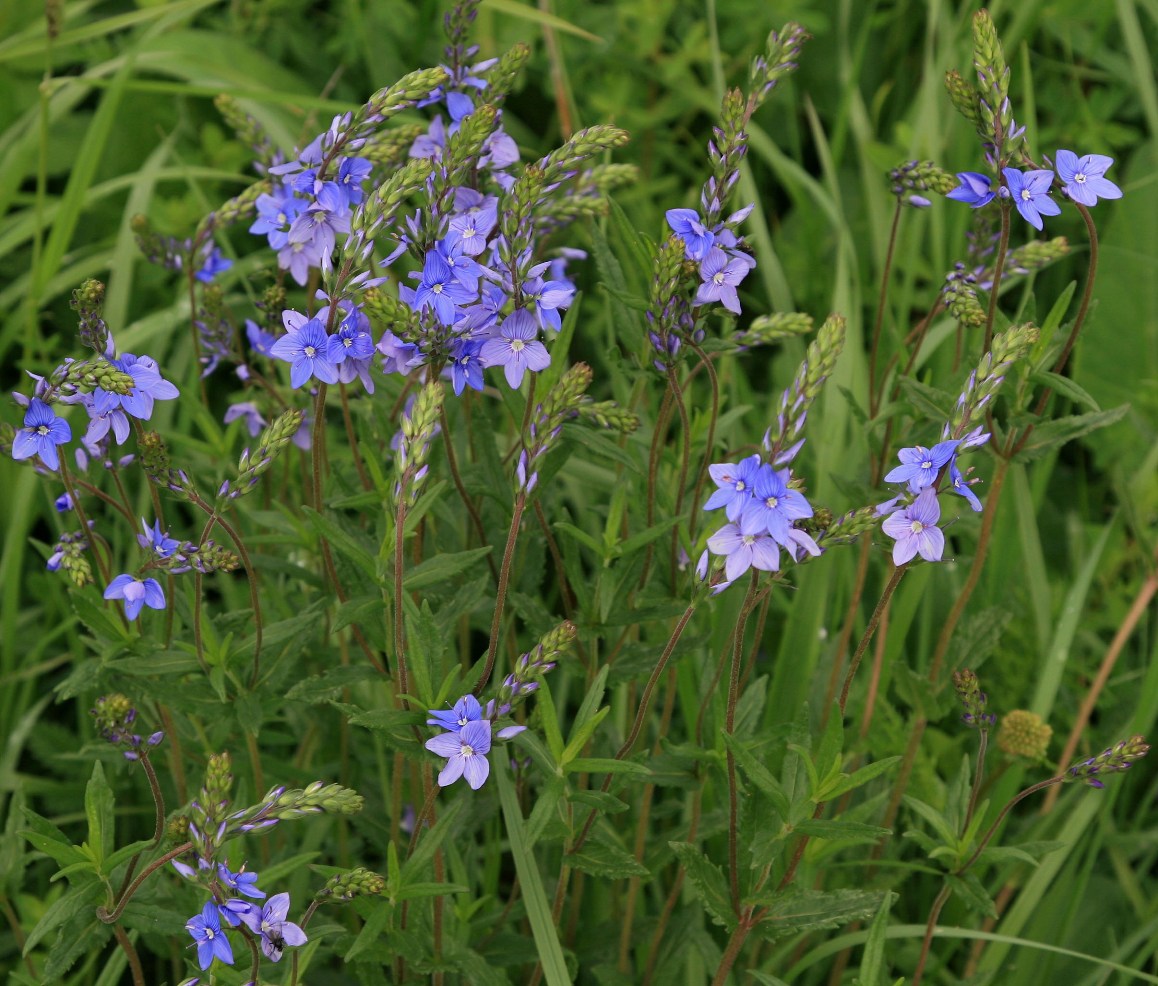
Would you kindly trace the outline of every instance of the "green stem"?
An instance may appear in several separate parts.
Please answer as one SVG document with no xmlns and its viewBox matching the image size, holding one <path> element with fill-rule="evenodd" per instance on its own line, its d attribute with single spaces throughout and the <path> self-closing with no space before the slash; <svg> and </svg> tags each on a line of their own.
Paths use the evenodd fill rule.
<svg viewBox="0 0 1158 986">
<path fill-rule="evenodd" d="M 852 681 L 867 648 L 881 620 L 883 614 L 891 598 L 908 568 L 907 562 L 899 566 L 895 566 L 891 576 L 873 612 L 851 660 L 850 665 L 845 677 L 839 700 L 839 708 L 842 715 L 844 714 Z"/>
<path fill-rule="evenodd" d="M 993 279 L 990 291 L 989 303 L 985 327 L 983 352 L 989 352 L 992 347 L 993 329 L 996 315 L 1000 285 L 1007 253 L 1010 229 L 1010 206 L 1007 200 L 1002 199 L 1001 204 L 1001 231 L 996 256 Z"/>
<path fill-rule="evenodd" d="M 480 695 L 489 680 L 495 664 L 506 597 L 509 587 L 510 571 L 521 520 L 526 505 L 527 495 L 521 490 L 516 497 L 512 517 L 499 574 L 496 603 L 492 621 L 486 661 L 480 677 L 473 690 L 476 696 Z"/>
<path fill-rule="evenodd" d="M 902 205 L 898 197 L 892 221 L 881 282 L 872 336 L 869 367 L 869 418 L 875 417 L 880 404 L 880 396 L 877 390 L 876 374 L 881 334 L 888 287 L 898 234 Z"/>
</svg>

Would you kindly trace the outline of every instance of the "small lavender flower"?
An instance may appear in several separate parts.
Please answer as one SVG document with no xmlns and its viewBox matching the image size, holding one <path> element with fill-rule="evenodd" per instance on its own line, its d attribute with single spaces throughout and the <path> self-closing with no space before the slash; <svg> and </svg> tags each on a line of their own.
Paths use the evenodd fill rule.
<svg viewBox="0 0 1158 986">
<path fill-rule="evenodd" d="M 221 927 L 218 911 L 214 902 L 209 900 L 204 906 L 201 914 L 190 919 L 185 926 L 197 945 L 199 966 L 203 970 L 207 970 L 215 958 L 226 964 L 233 965 L 234 959 L 231 945 Z"/>
<path fill-rule="evenodd" d="M 467 782 L 473 790 L 479 790 L 489 775 L 490 766 L 486 756 L 491 747 L 491 722 L 485 719 L 469 722 L 457 732 L 448 732 L 432 738 L 424 744 L 427 749 L 439 756 L 448 758 L 447 763 L 438 776 L 439 787 L 447 787 L 465 774 Z"/>
<path fill-rule="evenodd" d="M 922 490 L 913 503 L 889 516 L 883 523 L 883 531 L 897 541 L 892 552 L 894 564 L 899 566 L 912 560 L 919 553 L 926 561 L 940 561 L 944 548 L 944 535 L 936 525 L 941 513 L 936 490 L 929 486 Z"/>
<path fill-rule="evenodd" d="M 665 215 L 670 228 L 684 242 L 686 259 L 696 261 L 702 261 L 714 244 L 715 236 L 705 225 L 699 213 L 692 209 L 681 208 L 668 210 Z"/>
<path fill-rule="evenodd" d="M 737 523 L 728 523 L 706 541 L 713 554 L 726 556 L 725 575 L 729 585 L 752 567 L 765 571 L 777 571 L 779 567 L 779 549 L 774 539 L 769 535 L 761 518 L 745 511 L 741 514 Z"/>
<path fill-rule="evenodd" d="M 24 419 L 24 427 L 16 432 L 12 442 L 12 455 L 14 460 L 23 460 L 38 454 L 45 465 L 54 472 L 60 467 L 57 447 L 70 441 L 72 437 L 71 429 L 66 420 L 58 417 L 48 404 L 35 397 L 30 400 Z"/>
<path fill-rule="evenodd" d="M 502 366 L 508 383 L 515 390 L 521 385 L 525 371 L 540 372 L 550 364 L 550 357 L 545 347 L 536 338 L 538 331 L 531 314 L 525 309 L 520 309 L 510 315 L 500 324 L 496 335 L 484 342 L 480 356 L 487 366 Z"/>
<path fill-rule="evenodd" d="M 894 468 L 884 478 L 884 482 L 907 482 L 911 491 L 917 493 L 934 483 L 942 467 L 951 459 L 959 443 L 958 439 L 939 443 L 931 449 L 920 446 L 900 449 L 897 455 L 903 465 Z"/>
<path fill-rule="evenodd" d="M 741 311 L 736 286 L 741 283 L 753 266 L 750 260 L 735 256 L 730 257 L 720 247 L 711 247 L 700 266 L 700 275 L 703 281 L 696 294 L 695 303 L 700 305 L 715 301 L 722 303 L 726 309 L 738 315 Z"/>
<path fill-rule="evenodd" d="M 467 694 L 458 700 L 450 710 L 428 710 L 431 717 L 427 721 L 427 725 L 440 727 L 455 732 L 459 731 L 471 722 L 478 721 L 483 717 L 482 708 L 476 697 L 472 694 Z"/>
<path fill-rule="evenodd" d="M 1068 768 L 1063 776 L 1066 781 L 1083 780 L 1092 787 L 1101 788 L 1105 786 L 1097 775 L 1104 772 L 1118 772 L 1127 770 L 1133 762 L 1145 756 L 1150 748 L 1141 735 L 1136 735 L 1127 740 L 1120 741 L 1112 747 L 1105 750 L 1099 755 L 1079 761 Z"/>
<path fill-rule="evenodd" d="M 138 542 L 142 548 L 159 558 L 167 558 L 173 555 L 180 543 L 176 540 L 169 537 L 161 531 L 159 519 L 151 527 L 143 517 L 141 521 L 144 534 L 137 534 Z"/>
<path fill-rule="evenodd" d="M 279 338 L 271 348 L 271 355 L 291 364 L 291 386 L 296 389 L 302 386 L 312 378 L 328 384 L 336 384 L 338 380 L 337 369 L 330 355 L 329 340 L 322 322 L 315 318 L 311 319 L 293 310 L 286 310 L 283 314 L 283 321 L 288 333 Z"/>
<path fill-rule="evenodd" d="M 227 271 L 233 266 L 233 261 L 223 256 L 218 248 L 207 243 L 203 262 L 200 268 L 195 272 L 194 277 L 204 283 L 211 283 L 218 275 Z"/>
<path fill-rule="evenodd" d="M 956 173 L 960 183 L 958 187 L 946 194 L 947 198 L 965 203 L 976 209 L 985 205 L 995 197 L 990 178 L 983 174 L 971 172 Z"/>
<path fill-rule="evenodd" d="M 287 921 L 290 899 L 289 894 L 283 892 L 270 898 L 259 912 L 255 906 L 242 918 L 252 932 L 261 936 L 261 945 L 263 953 L 274 962 L 279 961 L 286 946 L 298 946 L 306 943 L 307 937 L 305 933 L 297 924 Z"/>
<path fill-rule="evenodd" d="M 449 361 L 453 388 L 457 397 L 468 386 L 477 391 L 484 390 L 483 366 L 480 356 L 483 344 L 480 340 L 458 339 L 451 343 Z"/>
<path fill-rule="evenodd" d="M 267 895 L 255 886 L 259 875 L 254 872 L 247 872 L 244 866 L 236 873 L 232 872 L 223 864 L 218 864 L 217 872 L 219 881 L 225 886 L 236 893 L 255 899 L 264 899 Z"/>
<path fill-rule="evenodd" d="M 711 495 L 704 506 L 703 510 L 713 510 L 724 506 L 726 515 L 730 521 L 736 521 L 747 503 L 751 500 L 753 486 L 762 464 L 761 456 L 754 454 L 736 463 L 721 463 L 709 465 L 709 474 L 718 487 Z"/>
<path fill-rule="evenodd" d="M 971 727 L 986 730 L 996 722 L 996 714 L 986 712 L 988 696 L 980 690 L 979 680 L 976 674 L 967 668 L 953 673 L 953 684 L 964 710 L 961 720 Z"/>
<path fill-rule="evenodd" d="M 951 492 L 964 497 L 969 503 L 972 510 L 976 512 L 981 512 L 983 507 L 979 499 L 972 490 L 970 481 L 966 480 L 956 463 L 956 457 L 954 457 L 950 465 L 949 477 L 951 484 Z"/>
<path fill-rule="evenodd" d="M 1123 196 L 1118 186 L 1103 176 L 1115 159 L 1102 155 L 1086 155 L 1080 158 L 1072 151 L 1059 149 L 1056 156 L 1057 173 L 1064 185 L 1064 191 L 1072 200 L 1088 207 L 1094 206 L 1099 198 L 1108 199 L 1117 199 Z"/>
<path fill-rule="evenodd" d="M 240 418 L 244 419 L 246 428 L 252 438 L 259 435 L 267 423 L 254 402 L 240 402 L 242 403 L 231 404 L 227 409 L 223 418 L 223 423 L 228 424 Z"/>
<path fill-rule="evenodd" d="M 137 618 L 144 605 L 156 610 L 164 610 L 166 602 L 163 590 L 158 581 L 152 578 L 142 580 L 130 574 L 122 574 L 115 577 L 104 592 L 103 598 L 107 600 L 114 599 L 123 599 L 127 618 L 133 620 Z"/>
<path fill-rule="evenodd" d="M 1048 194 L 1054 178 L 1053 172 L 1046 170 L 1031 170 L 1024 173 L 1014 168 L 1004 168 L 1003 172 L 1010 196 L 1022 217 L 1039 231 L 1043 229 L 1042 216 L 1052 216 L 1060 214 L 1061 208 Z"/>
</svg>

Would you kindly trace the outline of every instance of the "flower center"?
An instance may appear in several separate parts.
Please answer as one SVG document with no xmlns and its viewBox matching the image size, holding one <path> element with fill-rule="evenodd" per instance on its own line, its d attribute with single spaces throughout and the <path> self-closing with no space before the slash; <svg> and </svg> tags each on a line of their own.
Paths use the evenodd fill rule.
<svg viewBox="0 0 1158 986">
<path fill-rule="evenodd" d="M 354 339 L 348 338 L 343 339 L 343 344 L 346 348 L 350 348 Z"/>
<path fill-rule="evenodd" d="M 1027 189 L 1022 189 L 1020 193 L 1020 197 L 1022 200 L 1027 202 L 1030 201 L 1032 197 L 1031 192 Z"/>
<path fill-rule="evenodd" d="M 465 758 L 475 755 L 475 750 L 468 744 L 462 742 L 461 747 L 460 755 Z"/>
<path fill-rule="evenodd" d="M 432 286 L 433 293 L 437 294 L 441 294 L 443 290 L 443 286 L 441 283 L 437 283 Z"/>
<path fill-rule="evenodd" d="M 213 929 L 208 926 L 204 928 L 205 939 L 209 941 L 213 940 L 215 936 Z"/>
<path fill-rule="evenodd" d="M 462 717 L 457 720 L 457 724 L 461 727 L 465 726 L 470 721 L 466 718 Z"/>
<path fill-rule="evenodd" d="M 778 498 L 774 496 L 770 496 L 764 500 L 766 505 L 769 509 L 776 509 L 778 506 Z"/>
<path fill-rule="evenodd" d="M 735 490 L 738 492 L 742 492 L 746 490 L 746 483 L 742 480 L 737 480 L 735 483 Z"/>
<path fill-rule="evenodd" d="M 713 275 L 712 280 L 714 284 L 718 285 L 722 285 L 724 282 L 724 274 L 722 271 Z"/>
<path fill-rule="evenodd" d="M 520 339 L 513 339 L 511 342 L 511 348 L 513 352 L 518 353 L 525 347 L 526 343 Z"/>
<path fill-rule="evenodd" d="M 1074 175 L 1074 181 L 1079 184 L 1083 184 L 1087 181 L 1087 177 L 1083 172 L 1079 172 Z"/>
<path fill-rule="evenodd" d="M 918 520 L 911 520 L 910 528 L 913 534 L 920 534 L 924 529 L 925 525 Z"/>
<path fill-rule="evenodd" d="M 932 468 L 933 464 L 931 460 L 924 460 L 921 464 L 920 468 L 924 470 L 928 470 Z"/>
<path fill-rule="evenodd" d="M 303 348 L 304 355 L 311 359 L 316 358 L 317 351 L 315 347 L 311 345 L 308 345 Z"/>
<path fill-rule="evenodd" d="M 42 424 L 42 425 L 37 426 L 35 430 L 38 435 L 43 436 L 48 436 L 50 432 L 50 428 L 46 425 Z"/>
</svg>

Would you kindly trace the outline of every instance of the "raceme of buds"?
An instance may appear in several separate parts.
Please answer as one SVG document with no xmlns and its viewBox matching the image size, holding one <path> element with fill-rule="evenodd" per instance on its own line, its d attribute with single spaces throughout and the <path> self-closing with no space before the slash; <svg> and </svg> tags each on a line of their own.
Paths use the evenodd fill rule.
<svg viewBox="0 0 1158 986">
<path fill-rule="evenodd" d="M 235 98 L 226 94 L 220 94 L 214 100 L 215 107 L 240 141 L 249 147 L 256 162 L 267 168 L 273 161 L 278 150 L 268 136 L 263 126 L 253 117 L 245 112 Z"/>
<path fill-rule="evenodd" d="M 500 57 L 498 62 L 488 74 L 487 99 L 494 105 L 500 105 L 509 93 L 512 85 L 532 53 L 529 46 L 521 42 L 515 45 Z"/>
<path fill-rule="evenodd" d="M 126 759 L 133 761 L 138 760 L 147 753 L 148 748 L 158 745 L 164 738 L 163 732 L 155 732 L 145 739 L 131 730 L 137 718 L 137 711 L 126 696 L 118 693 L 108 695 L 99 697 L 90 712 L 102 738 L 111 744 L 124 748 L 123 754 Z"/>
<path fill-rule="evenodd" d="M 540 160 L 536 166 L 541 172 L 545 190 L 574 175 L 578 164 L 591 157 L 622 146 L 630 140 L 627 131 L 608 125 L 595 125 L 575 133 L 561 146 Z"/>
<path fill-rule="evenodd" d="M 87 535 L 83 532 L 62 533 L 49 560 L 46 567 L 51 571 L 63 570 L 73 584 L 79 588 L 94 583 L 92 572 L 87 556 L 89 544 Z"/>
<path fill-rule="evenodd" d="M 264 429 L 252 454 L 248 448 L 242 453 L 238 465 L 239 475 L 232 489 L 227 489 L 221 496 L 230 499 L 237 499 L 252 491 L 261 475 L 269 469 L 297 432 L 304 418 L 304 412 L 299 409 L 290 409 L 283 412 L 268 426 Z"/>
<path fill-rule="evenodd" d="M 975 289 L 976 275 L 966 272 L 963 264 L 957 264 L 957 270 L 945 276 L 945 284 L 942 290 L 942 300 L 952 316 L 962 325 L 974 327 L 984 324 L 986 320 L 986 312 L 979 300 Z"/>
<path fill-rule="evenodd" d="M 579 417 L 593 421 L 601 427 L 624 434 L 629 434 L 639 429 L 640 421 L 639 415 L 614 401 L 580 403 L 576 409 Z"/>
<path fill-rule="evenodd" d="M 102 317 L 102 312 L 105 295 L 105 284 L 94 279 L 84 281 L 73 293 L 70 305 L 77 313 L 79 318 L 79 336 L 82 344 L 100 354 L 105 352 L 108 339 L 108 328 Z"/>
<path fill-rule="evenodd" d="M 991 16 L 987 10 L 983 9 L 973 15 L 973 62 L 978 78 L 978 133 L 984 144 L 991 148 L 995 166 L 1018 157 L 1022 143 L 1023 128 L 1016 132 L 1009 96 L 1010 73 L 1001 43 Z"/>
<path fill-rule="evenodd" d="M 1142 736 L 1136 735 L 1127 740 L 1120 741 L 1114 746 L 1105 750 L 1101 754 L 1077 762 L 1069 767 L 1063 776 L 1065 781 L 1082 780 L 1091 786 L 1098 788 L 1105 787 L 1099 775 L 1104 773 L 1125 771 L 1134 762 L 1146 755 L 1150 748 Z"/>
<path fill-rule="evenodd" d="M 155 432 L 149 431 L 140 436 L 138 443 L 139 460 L 143 470 L 153 483 L 166 488 L 179 495 L 186 495 L 194 489 L 188 477 L 183 470 L 174 470 L 171 466 L 168 450 L 162 438 Z"/>
<path fill-rule="evenodd" d="M 735 334 L 734 340 L 745 346 L 759 346 L 811 332 L 814 324 L 812 316 L 802 313 L 786 312 L 762 315 L 755 318 L 746 329 Z"/>
<path fill-rule="evenodd" d="M 981 120 L 979 102 L 980 98 L 976 88 L 966 80 L 955 70 L 946 72 L 945 81 L 946 89 L 953 104 L 969 123 L 976 128 L 980 128 Z"/>
<path fill-rule="evenodd" d="M 344 903 L 361 896 L 377 895 L 382 893 L 386 885 L 385 877 L 361 866 L 349 871 L 332 876 L 323 887 L 316 892 L 314 899 L 318 902 Z"/>
<path fill-rule="evenodd" d="M 996 715 L 986 712 L 988 697 L 980 688 L 979 681 L 975 673 L 967 668 L 953 673 L 953 684 L 964 711 L 962 721 L 972 727 L 985 731 L 996 721 Z"/>
<path fill-rule="evenodd" d="M 812 37 L 796 22 L 788 22 L 778 31 L 771 31 L 767 37 L 765 54 L 754 58 L 750 67 L 749 86 L 750 90 L 748 117 L 760 105 L 779 81 L 797 69 L 797 61 L 802 45 Z"/>
<path fill-rule="evenodd" d="M 443 389 L 438 380 L 427 383 L 418 393 L 408 413 L 402 415 L 402 440 L 395 459 L 397 479 L 395 490 L 395 499 L 413 505 L 426 476 L 429 447 L 438 425 Z"/>
<path fill-rule="evenodd" d="M 927 207 L 931 204 L 929 199 L 921 193 L 928 192 L 938 195 L 945 195 L 959 185 L 956 176 L 936 166 L 931 161 L 909 161 L 890 172 L 891 189 L 901 202 L 918 207 Z"/>
<path fill-rule="evenodd" d="M 520 455 L 517 469 L 520 489 L 529 492 L 534 489 L 538 478 L 537 467 L 558 436 L 565 421 L 575 416 L 578 406 L 583 402 L 586 389 L 592 381 L 592 370 L 586 363 L 577 363 L 570 368 L 551 389 L 546 397 L 536 408 L 525 439 L 526 450 Z"/>
<path fill-rule="evenodd" d="M 505 678 L 494 701 L 498 709 L 505 711 L 538 688 L 537 677 L 555 668 L 558 661 L 570 648 L 577 634 L 576 625 L 569 621 L 565 621 L 546 634 L 530 652 L 522 655 L 516 662 L 514 671 Z"/>
<path fill-rule="evenodd" d="M 446 70 L 440 67 L 434 67 L 411 72 L 392 85 L 381 89 L 371 96 L 366 105 L 367 116 L 377 123 L 399 112 L 410 108 L 419 101 L 425 99 L 436 89 L 450 80 Z"/>
<path fill-rule="evenodd" d="M 780 413 L 765 439 L 773 464 L 780 465 L 790 460 L 798 449 L 797 443 L 802 434 L 810 406 L 820 394 L 824 381 L 830 375 L 843 348 L 845 340 L 846 320 L 842 315 L 832 314 L 823 323 L 815 339 L 809 346 L 804 360 L 793 383 L 782 395 Z"/>
<path fill-rule="evenodd" d="M 1039 337 L 1039 330 L 1031 323 L 1024 323 L 1013 327 L 994 337 L 991 351 L 984 354 L 968 380 L 965 389 L 959 398 L 951 419 L 946 426 L 945 438 L 963 438 L 974 426 L 983 423 L 983 410 L 996 393 L 1011 365 L 1025 356 Z"/>
</svg>

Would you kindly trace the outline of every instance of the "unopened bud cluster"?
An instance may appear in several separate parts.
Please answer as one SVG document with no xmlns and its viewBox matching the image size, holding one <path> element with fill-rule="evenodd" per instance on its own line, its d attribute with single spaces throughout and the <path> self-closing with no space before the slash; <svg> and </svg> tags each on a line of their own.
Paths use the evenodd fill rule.
<svg viewBox="0 0 1158 986">
<path fill-rule="evenodd" d="M 137 711 L 127 697 L 118 693 L 108 695 L 99 697 L 90 712 L 101 738 L 112 745 L 122 748 L 125 759 L 135 761 L 146 755 L 149 748 L 158 745 L 164 739 L 164 733 L 158 730 L 145 739 L 131 730 L 137 718 Z"/>
<path fill-rule="evenodd" d="M 982 692 L 976 674 L 970 670 L 964 669 L 953 673 L 953 685 L 964 711 L 961 720 L 971 727 L 986 731 L 996 722 L 996 715 L 986 711 L 988 699 L 986 693 Z"/>
<path fill-rule="evenodd" d="M 430 443 L 438 427 L 443 391 L 441 384 L 435 381 L 428 383 L 419 391 L 409 412 L 402 414 L 402 438 L 395 461 L 397 479 L 395 487 L 396 500 L 413 505 L 416 501 L 422 485 L 428 472 L 428 460 Z"/>
<path fill-rule="evenodd" d="M 534 415 L 529 425 L 525 448 L 520 454 L 516 470 L 519 490 L 529 493 L 535 488 L 538 480 L 538 465 L 557 439 L 565 422 L 576 415 L 592 379 L 592 369 L 585 363 L 578 363 L 573 365 L 553 387 L 544 400 L 536 405 Z"/>
<path fill-rule="evenodd" d="M 378 895 L 385 889 L 386 881 L 383 876 L 363 867 L 359 867 L 350 871 L 334 875 L 315 895 L 315 901 L 322 903 L 345 903 L 358 897 Z"/>
<path fill-rule="evenodd" d="M 63 570 L 75 586 L 79 588 L 93 583 L 93 579 L 91 567 L 87 557 L 90 540 L 84 531 L 62 533 L 45 567 L 50 571 Z"/>
<path fill-rule="evenodd" d="M 951 419 L 945 426 L 943 438 L 962 438 L 973 428 L 982 424 L 983 411 L 996 394 L 1012 364 L 1024 357 L 1039 337 L 1039 330 L 1031 323 L 1024 323 L 1013 327 L 994 337 L 991 351 L 984 354 L 975 370 L 971 372 L 965 388 L 959 397 Z"/>
<path fill-rule="evenodd" d="M 187 497 L 194 492 L 192 484 L 187 474 L 182 470 L 177 470 L 172 468 L 168 451 L 164 441 L 158 433 L 150 431 L 143 433 L 138 442 L 138 451 L 142 469 L 154 484 L 168 489 L 175 494 Z"/>
<path fill-rule="evenodd" d="M 1141 735 L 1135 735 L 1129 739 L 1121 741 L 1096 756 L 1077 762 L 1067 769 L 1064 777 L 1065 781 L 1081 780 L 1093 787 L 1100 788 L 1104 787 L 1104 782 L 1100 779 L 1099 774 L 1125 771 L 1135 762 L 1147 754 L 1150 748 Z"/>
<path fill-rule="evenodd" d="M 252 491 L 259 480 L 291 441 L 299 429 L 304 418 L 304 412 L 299 409 L 287 409 L 265 428 L 259 437 L 256 448 L 252 453 L 248 448 L 243 451 L 238 464 L 238 478 L 232 486 L 227 482 L 219 492 L 219 499 L 237 499 Z"/>
<path fill-rule="evenodd" d="M 889 178 L 892 193 L 898 198 L 901 203 L 920 208 L 930 207 L 932 201 L 922 193 L 931 192 L 939 196 L 945 195 L 957 187 L 958 181 L 954 175 L 936 166 L 930 161 L 909 161 L 890 172 Z"/>
<path fill-rule="evenodd" d="M 791 460 L 799 449 L 809 409 L 820 393 L 824 382 L 833 370 L 845 343 L 846 320 L 842 315 L 832 314 L 823 323 L 816 338 L 809 346 L 804 360 L 793 383 L 783 394 L 777 419 L 765 438 L 765 445 L 774 464 L 781 465 Z"/>
<path fill-rule="evenodd" d="M 108 328 L 102 317 L 103 306 L 105 295 L 105 284 L 94 279 L 84 281 L 73 293 L 70 306 L 77 313 L 79 321 L 78 332 L 81 343 L 100 355 L 105 352 L 108 340 Z"/>
<path fill-rule="evenodd" d="M 520 656 L 513 672 L 507 675 L 499 689 L 495 702 L 498 707 L 505 711 L 539 688 L 537 678 L 555 668 L 559 659 L 570 649 L 577 633 L 577 627 L 569 621 L 565 621 L 545 635 L 531 651 Z"/>
</svg>

